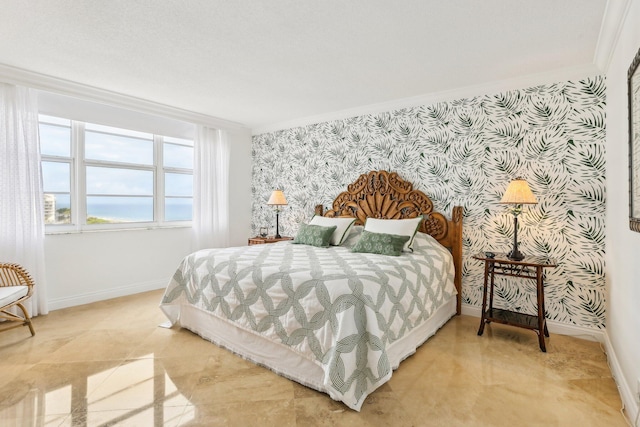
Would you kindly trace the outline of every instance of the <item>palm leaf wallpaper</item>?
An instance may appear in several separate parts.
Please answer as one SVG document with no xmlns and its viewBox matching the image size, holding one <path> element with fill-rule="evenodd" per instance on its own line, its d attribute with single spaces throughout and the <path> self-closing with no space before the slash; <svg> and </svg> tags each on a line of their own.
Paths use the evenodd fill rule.
<svg viewBox="0 0 640 427">
<path fill-rule="evenodd" d="M 339 120 L 254 136 L 252 145 L 253 167 L 252 183 L 253 203 L 252 231 L 255 236 L 260 226 L 270 226 L 270 234 L 275 234 L 275 212 L 266 204 L 272 189 L 283 188 L 289 203 L 280 215 L 280 234 L 294 236 L 300 224 L 311 219 L 316 204 L 330 205 L 334 198 L 361 174 L 374 170 L 394 171 L 431 197 L 437 210 L 450 216 L 453 205 L 464 206 L 463 303 L 481 306 L 483 264 L 470 257 L 475 253 L 488 250 L 506 252 L 510 250 L 513 236 L 513 220 L 506 207 L 498 202 L 511 179 L 519 175 L 527 180 L 540 203 L 526 207 L 519 221 L 520 250 L 527 254 L 544 254 L 556 259 L 560 267 L 547 270 L 545 293 L 548 318 L 564 323 L 603 329 L 605 318 L 604 246 L 605 233 L 605 79 L 600 75 L 575 82 L 571 81 Z M 535 313 L 536 302 L 534 281 L 502 278 L 497 281 L 497 306 Z"/>
</svg>

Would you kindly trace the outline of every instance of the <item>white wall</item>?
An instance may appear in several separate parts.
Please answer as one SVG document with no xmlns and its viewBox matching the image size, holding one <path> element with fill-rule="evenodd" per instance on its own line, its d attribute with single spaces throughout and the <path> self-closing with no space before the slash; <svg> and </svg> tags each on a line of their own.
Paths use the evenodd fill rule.
<svg viewBox="0 0 640 427">
<path fill-rule="evenodd" d="M 162 229 L 94 232 L 48 235 L 45 239 L 45 250 L 47 297 L 50 310 L 86 303 L 159 288 L 165 284 L 182 257 L 189 252 L 191 244 L 190 228 Z"/>
<path fill-rule="evenodd" d="M 236 130 L 234 131 L 228 131 L 231 145 L 230 174 L 230 186 L 229 190 L 230 206 L 230 242 L 231 246 L 237 246 L 246 245 L 251 233 L 251 204 L 252 200 L 251 189 L 252 170 L 251 145 L 252 142 L 250 130 Z"/>
<path fill-rule="evenodd" d="M 607 73 L 607 211 L 606 266 L 607 292 L 606 329 L 613 354 L 609 355 L 612 360 L 614 374 L 619 374 L 616 379 L 630 415 L 634 418 L 638 410 L 638 405 L 635 397 L 637 392 L 637 382 L 640 377 L 640 233 L 630 231 L 628 224 L 628 131 L 627 70 L 640 46 L 640 2 L 632 2 L 616 47 L 612 61 Z"/>
<path fill-rule="evenodd" d="M 50 311 L 57 309 L 164 287 L 172 276 L 180 260 L 192 250 L 192 228 L 171 228 L 167 229 L 149 229 L 118 231 L 106 231 L 47 235 L 45 239 L 45 254 L 47 291 Z M 251 136 L 248 130 L 230 131 L 231 154 L 230 165 L 230 242 L 232 246 L 246 245 L 250 232 L 251 210 Z"/>
</svg>

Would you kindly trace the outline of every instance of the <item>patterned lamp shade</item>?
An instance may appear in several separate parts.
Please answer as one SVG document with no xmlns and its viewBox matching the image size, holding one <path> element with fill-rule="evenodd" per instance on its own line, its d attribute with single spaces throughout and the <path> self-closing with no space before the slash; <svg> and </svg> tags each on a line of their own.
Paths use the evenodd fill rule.
<svg viewBox="0 0 640 427">
<path fill-rule="evenodd" d="M 524 179 L 518 177 L 511 181 L 500 202 L 503 204 L 537 204 L 537 200 L 535 196 Z"/>
</svg>

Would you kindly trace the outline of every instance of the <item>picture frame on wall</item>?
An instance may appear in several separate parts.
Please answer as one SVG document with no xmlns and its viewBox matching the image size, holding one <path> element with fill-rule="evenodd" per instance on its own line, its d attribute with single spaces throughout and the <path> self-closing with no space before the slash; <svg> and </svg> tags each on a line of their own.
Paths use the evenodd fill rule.
<svg viewBox="0 0 640 427">
<path fill-rule="evenodd" d="M 631 230 L 640 232 L 640 71 L 639 67 L 640 63 L 640 49 L 636 54 L 628 70 L 629 124 L 629 225 Z"/>
</svg>

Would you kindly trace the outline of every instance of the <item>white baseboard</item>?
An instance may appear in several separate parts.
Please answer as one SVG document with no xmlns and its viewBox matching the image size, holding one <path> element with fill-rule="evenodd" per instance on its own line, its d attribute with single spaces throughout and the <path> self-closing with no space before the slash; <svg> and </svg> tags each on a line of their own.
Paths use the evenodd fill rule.
<svg viewBox="0 0 640 427">
<path fill-rule="evenodd" d="M 604 335 L 604 344 L 605 350 L 612 375 L 617 385 L 625 411 L 625 415 L 631 423 L 638 418 L 638 414 L 640 411 L 640 404 L 636 401 L 635 396 L 630 385 L 626 380 L 619 363 L 614 348 L 605 330 Z"/>
<path fill-rule="evenodd" d="M 627 418 L 632 421 L 637 419 L 640 407 L 630 386 L 625 379 L 614 349 L 606 331 L 597 329 L 561 323 L 556 321 L 548 320 L 547 323 L 550 333 L 572 336 L 593 341 L 599 342 L 604 346 L 612 376 L 618 388 Z M 481 314 L 481 307 L 462 304 L 462 314 L 480 318 Z"/>
<path fill-rule="evenodd" d="M 461 304 L 461 314 L 476 317 L 480 317 L 481 315 L 481 307 L 469 305 L 465 303 Z"/>
<path fill-rule="evenodd" d="M 50 311 L 105 300 L 164 288 L 168 285 L 170 278 L 162 279 L 138 283 L 94 292 L 90 292 L 72 296 L 54 299 L 48 301 L 48 307 Z"/>
<path fill-rule="evenodd" d="M 598 342 L 605 344 L 605 331 L 600 329 L 586 327 L 559 322 L 551 320 L 547 320 L 547 325 L 549 332 L 561 335 L 566 335 Z M 480 318 L 481 316 L 481 307 L 468 305 L 469 304 L 462 304 L 462 314 Z"/>
</svg>

